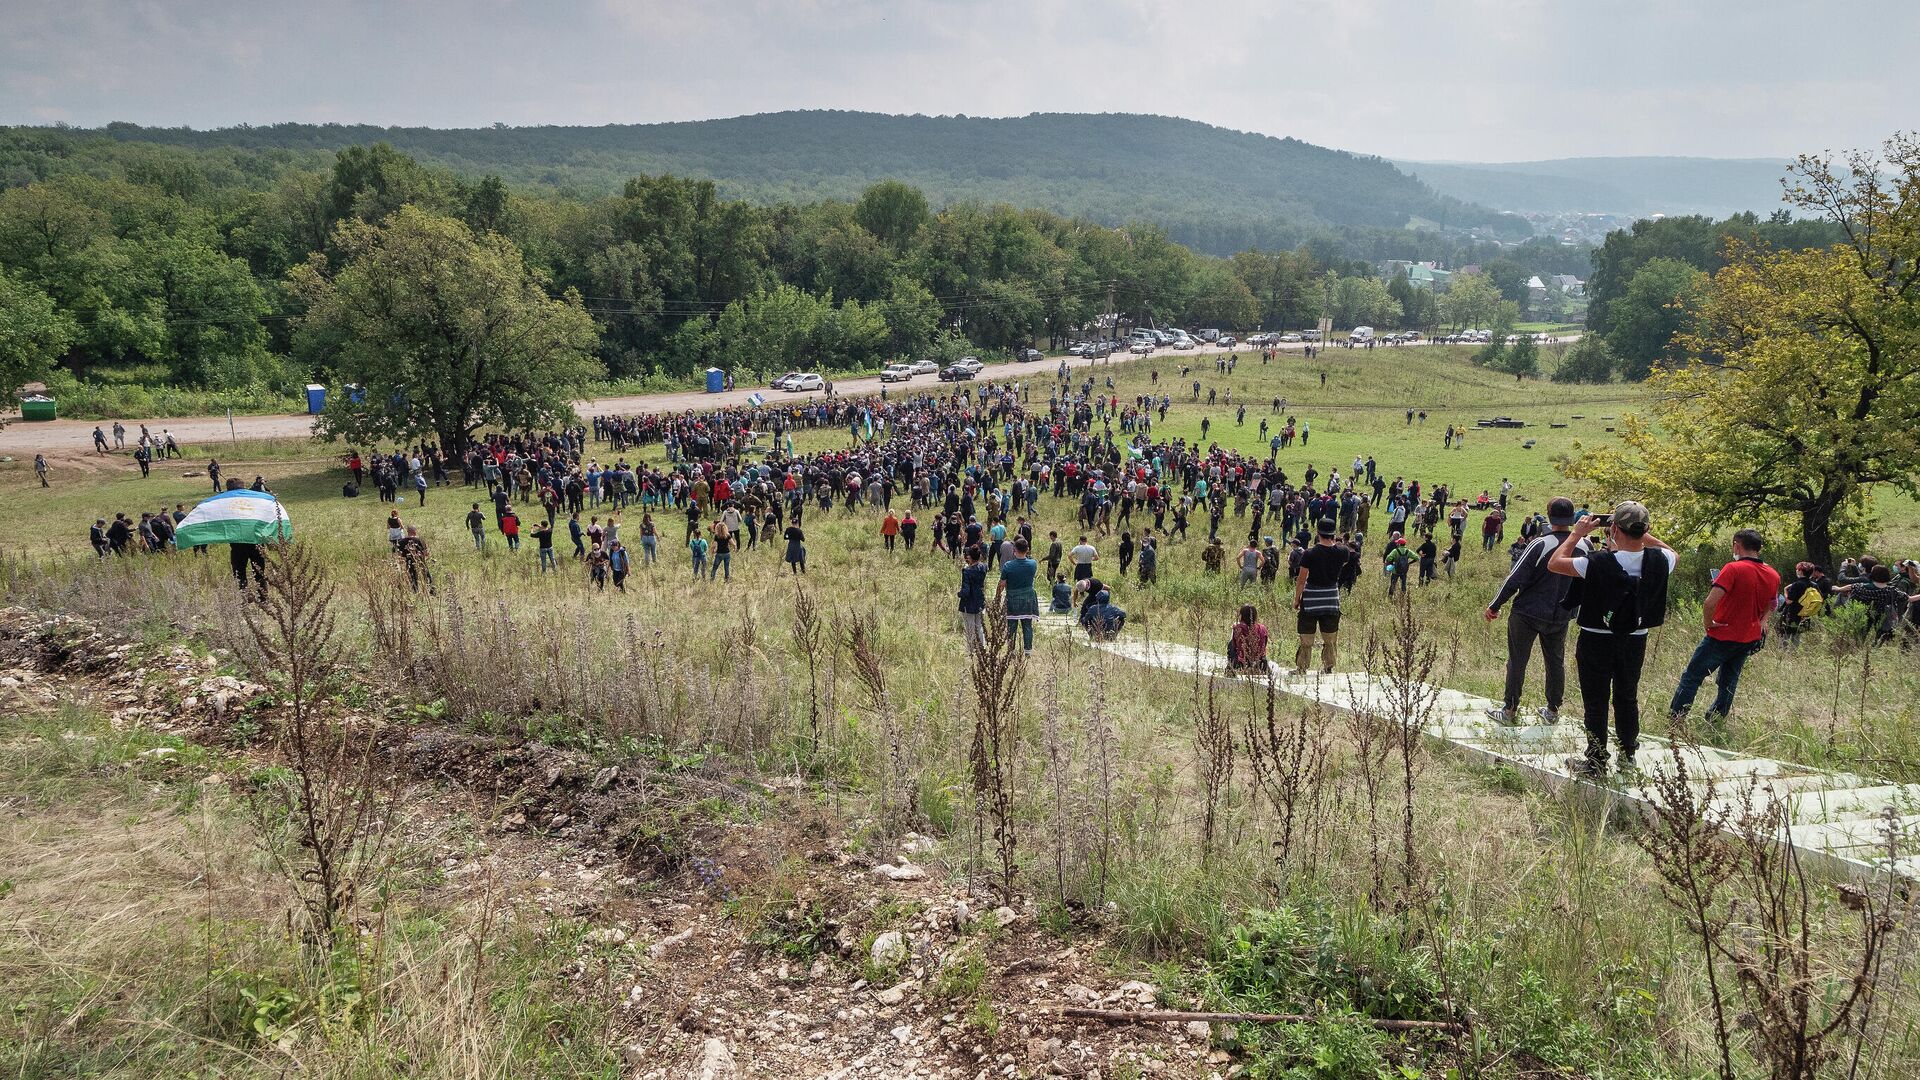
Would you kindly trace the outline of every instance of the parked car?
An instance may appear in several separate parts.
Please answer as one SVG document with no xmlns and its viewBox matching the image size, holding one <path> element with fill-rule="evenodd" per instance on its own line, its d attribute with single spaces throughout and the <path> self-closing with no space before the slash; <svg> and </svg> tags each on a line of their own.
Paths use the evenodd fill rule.
<svg viewBox="0 0 1920 1080">
<path fill-rule="evenodd" d="M 1362 325 L 1354 328 L 1349 335 L 1349 340 L 1357 344 L 1365 343 L 1373 340 L 1375 332 L 1373 327 Z"/>
<path fill-rule="evenodd" d="M 929 359 L 922 359 L 908 363 L 913 375 L 928 374 L 936 374 L 940 369 L 939 362 Z"/>
<path fill-rule="evenodd" d="M 1305 341 L 1314 342 L 1319 341 L 1321 336 L 1319 330 L 1315 329 L 1311 329 L 1301 333 L 1300 338 Z"/>
<path fill-rule="evenodd" d="M 956 381 L 971 380 L 975 378 L 979 369 L 966 366 L 963 362 L 957 362 L 941 370 L 937 376 L 940 381 Z"/>
<path fill-rule="evenodd" d="M 791 373 L 785 379 L 785 385 L 778 388 L 791 392 L 800 392 L 824 390 L 825 379 L 820 373 Z"/>
<path fill-rule="evenodd" d="M 1278 340 L 1283 343 L 1299 343 L 1303 341 L 1303 337 L 1300 333 L 1292 332 L 1288 332 L 1280 335 Z"/>
<path fill-rule="evenodd" d="M 1139 355 L 1147 355 L 1152 353 L 1156 346 L 1153 344 L 1142 341 L 1135 343 L 1129 347 L 1130 352 Z"/>
<path fill-rule="evenodd" d="M 1044 352 L 1031 347 L 1024 347 L 1015 351 L 1015 362 L 1032 362 L 1044 359 Z"/>
<path fill-rule="evenodd" d="M 968 355 L 961 358 L 951 366 L 964 368 L 976 375 L 984 368 L 984 364 L 976 357 Z"/>
<path fill-rule="evenodd" d="M 885 382 L 906 381 L 912 378 L 914 374 L 913 365 L 905 363 L 896 363 L 885 366 L 880 374 L 880 381 Z"/>
<path fill-rule="evenodd" d="M 791 371 L 776 378 L 771 382 L 770 387 L 776 390 L 784 390 L 788 389 L 788 384 L 793 380 L 798 378 L 801 373 L 795 371 Z"/>
<path fill-rule="evenodd" d="M 1073 356 L 1085 356 L 1091 343 L 1081 342 L 1077 342 L 1069 346 L 1067 353 Z"/>
<path fill-rule="evenodd" d="M 1216 344 L 1224 348 L 1233 348 L 1237 343 L 1237 339 L 1231 335 L 1224 334 L 1216 339 Z"/>
</svg>

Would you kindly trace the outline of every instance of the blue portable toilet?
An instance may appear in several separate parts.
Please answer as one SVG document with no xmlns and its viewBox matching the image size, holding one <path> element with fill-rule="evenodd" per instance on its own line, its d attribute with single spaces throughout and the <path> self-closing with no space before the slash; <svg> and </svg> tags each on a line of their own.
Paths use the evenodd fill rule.
<svg viewBox="0 0 1920 1080">
<path fill-rule="evenodd" d="M 364 387 L 359 384 L 345 384 L 344 388 L 346 392 L 348 401 L 353 404 L 363 404 L 365 399 Z"/>
<path fill-rule="evenodd" d="M 722 369 L 709 367 L 705 372 L 705 379 L 706 393 L 721 393 L 725 388 L 725 374 Z"/>
<path fill-rule="evenodd" d="M 305 387 L 308 415 L 319 415 L 325 407 L 326 387 L 319 384 L 309 384 Z"/>
</svg>

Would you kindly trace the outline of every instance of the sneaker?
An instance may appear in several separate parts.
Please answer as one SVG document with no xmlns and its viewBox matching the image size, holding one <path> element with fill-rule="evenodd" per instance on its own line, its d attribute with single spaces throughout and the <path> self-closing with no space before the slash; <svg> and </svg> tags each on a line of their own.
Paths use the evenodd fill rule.
<svg viewBox="0 0 1920 1080">
<path fill-rule="evenodd" d="M 1543 707 L 1538 710 L 1538 716 L 1542 723 L 1548 725 L 1558 725 L 1560 718 L 1558 711 L 1550 707 Z"/>
<path fill-rule="evenodd" d="M 1632 753 L 1622 752 L 1616 755 L 1615 770 L 1624 777 L 1632 779 L 1637 779 L 1641 776 L 1641 772 Z"/>
<path fill-rule="evenodd" d="M 1583 754 L 1568 759 L 1567 766 L 1569 774 L 1577 778 L 1596 780 L 1602 778 L 1606 775 L 1607 768 L 1604 759 L 1596 759 Z"/>
<path fill-rule="evenodd" d="M 1493 707 L 1485 710 L 1486 715 L 1497 724 L 1510 726 L 1514 724 L 1515 720 L 1512 713 L 1503 707 Z"/>
</svg>

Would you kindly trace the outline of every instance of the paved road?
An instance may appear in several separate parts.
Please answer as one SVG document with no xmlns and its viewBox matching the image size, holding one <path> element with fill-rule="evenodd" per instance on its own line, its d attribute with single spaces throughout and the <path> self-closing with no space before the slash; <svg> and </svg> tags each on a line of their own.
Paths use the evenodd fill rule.
<svg viewBox="0 0 1920 1080">
<path fill-rule="evenodd" d="M 250 439 L 298 438 L 311 434 L 312 417 L 304 414 L 235 416 L 231 423 L 223 416 L 163 419 L 121 418 L 128 429 L 130 446 L 144 421 L 156 435 L 164 428 L 184 444 L 205 443 L 235 438 Z M 581 416 L 704 409 L 745 403 L 749 393 L 762 392 L 770 402 L 813 399 L 814 394 L 789 394 L 762 388 L 748 387 L 716 394 L 688 391 L 579 400 L 575 405 Z M 42 452 L 63 456 L 88 454 L 96 421 L 63 420 L 37 423 L 14 422 L 0 429 L 0 454 L 18 457 Z M 990 364 L 979 378 L 1000 381 L 1050 376 L 1063 357 L 1051 356 L 1036 362 Z M 882 384 L 877 376 L 836 379 L 836 392 L 844 397 L 878 393 Z M 1222 351 L 1208 345 L 1191 350 L 1159 349 L 1151 357 L 1164 363 L 1181 362 Z M 1138 359 L 1124 352 L 1102 362 L 1065 357 L 1076 370 Z M 923 375 L 906 384 L 889 384 L 893 390 L 917 390 L 937 383 L 933 375 Z M 1301 351 L 1303 344 L 1279 345 L 1282 350 Z M 1242 346 L 1236 351 L 1257 357 L 1257 351 Z M 110 430 L 111 420 L 100 424 Z"/>
</svg>

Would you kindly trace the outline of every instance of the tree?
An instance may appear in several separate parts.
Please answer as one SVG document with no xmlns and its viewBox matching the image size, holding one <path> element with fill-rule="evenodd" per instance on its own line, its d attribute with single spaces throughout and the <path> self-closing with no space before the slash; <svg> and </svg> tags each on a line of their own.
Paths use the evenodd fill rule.
<svg viewBox="0 0 1920 1080">
<path fill-rule="evenodd" d="M 1552 375 L 1552 380 L 1561 383 L 1605 383 L 1611 381 L 1616 361 L 1604 338 L 1588 332 L 1564 352 Z"/>
<path fill-rule="evenodd" d="M 1455 328 L 1463 329 L 1485 327 L 1492 321 L 1502 298 L 1498 290 L 1484 274 L 1463 273 L 1454 275 L 1441 302 L 1440 308 L 1444 321 Z"/>
<path fill-rule="evenodd" d="M 854 219 L 871 234 L 897 251 L 904 251 L 929 217 L 928 203 L 923 193 L 917 188 L 896 180 L 885 180 L 867 187 L 854 208 Z"/>
<path fill-rule="evenodd" d="M 1883 160 L 1856 152 L 1838 166 L 1828 158 L 1801 157 L 1794 167 L 1788 199 L 1804 211 L 1821 214 L 1840 228 L 1845 241 L 1823 250 L 1776 251 L 1735 241 L 1702 298 L 1696 327 L 1682 338 L 1688 362 L 1655 370 L 1648 383 L 1655 395 L 1651 418 L 1626 417 L 1620 445 L 1574 455 L 1562 468 L 1600 497 L 1642 496 L 1687 539 L 1731 523 L 1756 524 L 1783 519 L 1795 522 L 1809 559 L 1830 565 L 1839 545 L 1865 538 L 1873 490 L 1885 484 L 1912 495 L 1920 489 L 1920 303 L 1920 141 L 1900 136 L 1885 143 Z"/>
<path fill-rule="evenodd" d="M 321 336 L 338 349 L 335 373 L 341 382 L 360 385 L 359 402 L 344 393 L 332 394 L 319 427 L 324 436 L 358 441 L 436 439 L 449 452 L 459 456 L 482 426 L 515 430 L 546 429 L 572 417 L 572 395 L 605 371 L 593 355 L 596 332 L 577 295 L 552 299 L 511 241 L 495 233 L 477 237 L 459 221 L 405 206 L 379 225 L 349 220 L 334 235 L 343 262 L 337 269 L 321 254 L 294 270 L 292 285 L 309 306 L 297 332 Z"/>
<path fill-rule="evenodd" d="M 1493 365 L 1496 369 L 1515 376 L 1519 379 L 1538 375 L 1539 366 L 1539 350 L 1531 334 L 1519 334 L 1518 340 L 1503 350 Z"/>
<path fill-rule="evenodd" d="M 43 378 L 78 337 L 78 328 L 73 319 L 58 309 L 52 298 L 40 289 L 0 270 L 0 398 L 12 402 L 23 385 Z"/>
<path fill-rule="evenodd" d="M 1671 258 L 1662 257 L 1649 260 L 1633 277 L 1623 296 L 1613 304 L 1608 344 L 1617 357 L 1623 376 L 1630 381 L 1643 380 L 1660 361 L 1678 353 L 1675 338 L 1689 323 L 1688 307 L 1696 302 L 1708 276 L 1687 263 Z"/>
</svg>

